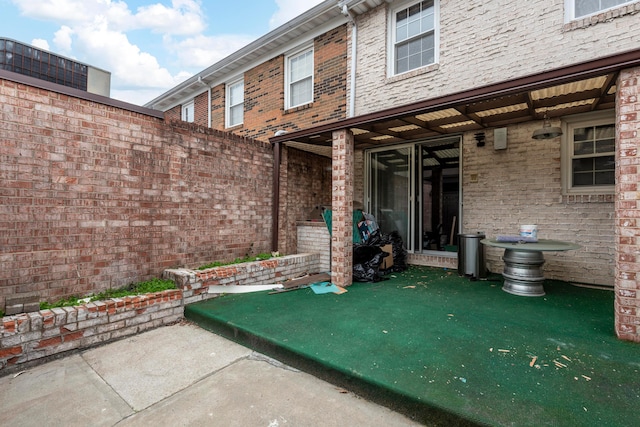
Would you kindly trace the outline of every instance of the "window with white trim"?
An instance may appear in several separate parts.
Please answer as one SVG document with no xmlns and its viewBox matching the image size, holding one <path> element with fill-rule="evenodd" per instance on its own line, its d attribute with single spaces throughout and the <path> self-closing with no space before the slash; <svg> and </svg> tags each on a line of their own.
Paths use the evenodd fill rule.
<svg viewBox="0 0 640 427">
<path fill-rule="evenodd" d="M 638 0 L 565 0 L 565 4 L 568 20 L 577 19 L 594 14 L 626 4 L 635 2 Z"/>
<path fill-rule="evenodd" d="M 285 108 L 292 108 L 313 102 L 313 90 L 314 54 L 313 46 L 295 54 L 291 55 L 286 58 L 286 86 L 285 90 L 286 102 Z"/>
<path fill-rule="evenodd" d="M 563 177 L 565 192 L 570 193 L 608 194 L 614 192 L 615 178 L 615 116 L 610 112 L 598 112 L 585 115 L 568 117 L 563 120 L 563 162 L 564 170 Z"/>
<path fill-rule="evenodd" d="M 190 101 L 182 105 L 182 120 L 188 122 L 194 122 L 194 101 Z"/>
<path fill-rule="evenodd" d="M 392 53 L 391 51 L 392 62 L 390 69 L 392 75 L 400 74 L 435 63 L 437 54 L 436 28 L 437 24 L 436 14 L 437 0 L 433 1 L 422 1 L 392 10 L 391 25 Z"/>
<path fill-rule="evenodd" d="M 226 127 L 231 127 L 239 125 L 243 123 L 244 113 L 244 80 L 241 79 L 226 85 Z"/>
</svg>

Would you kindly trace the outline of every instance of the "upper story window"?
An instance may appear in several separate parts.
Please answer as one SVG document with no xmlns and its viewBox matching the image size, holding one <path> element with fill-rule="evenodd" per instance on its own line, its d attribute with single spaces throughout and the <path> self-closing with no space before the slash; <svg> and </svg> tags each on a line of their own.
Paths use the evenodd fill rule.
<svg viewBox="0 0 640 427">
<path fill-rule="evenodd" d="M 188 122 L 194 122 L 194 101 L 190 101 L 182 105 L 182 120 Z"/>
<path fill-rule="evenodd" d="M 313 46 L 304 50 L 291 55 L 286 58 L 286 80 L 285 91 L 286 103 L 285 108 L 292 108 L 313 102 L 313 91 L 314 53 Z"/>
<path fill-rule="evenodd" d="M 632 3 L 638 0 L 565 0 L 567 16 L 568 20 L 576 19 L 590 15 L 628 3 Z"/>
<path fill-rule="evenodd" d="M 566 193 L 595 193 L 602 194 L 613 193 L 615 182 L 615 117 L 609 112 L 604 113 L 599 112 L 585 115 L 568 117 L 563 120 L 563 147 L 564 185 Z"/>
<path fill-rule="evenodd" d="M 244 80 L 242 79 L 226 85 L 226 127 L 231 127 L 239 125 L 243 123 L 244 111 Z"/>
<path fill-rule="evenodd" d="M 392 15 L 392 44 L 393 48 L 392 55 L 391 74 L 396 75 L 431 64 L 436 62 L 437 49 L 436 42 L 436 0 L 418 2 L 393 10 Z"/>
</svg>

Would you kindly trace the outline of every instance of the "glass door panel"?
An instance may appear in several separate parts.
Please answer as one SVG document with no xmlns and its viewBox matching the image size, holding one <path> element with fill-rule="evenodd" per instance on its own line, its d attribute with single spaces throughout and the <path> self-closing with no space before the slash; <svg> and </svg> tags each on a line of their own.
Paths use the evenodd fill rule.
<svg viewBox="0 0 640 427">
<path fill-rule="evenodd" d="M 390 233 L 394 231 L 398 231 L 408 249 L 412 247 L 409 241 L 409 221 L 411 210 L 410 202 L 411 198 L 411 172 L 410 168 L 411 162 L 412 146 L 382 151 L 372 152 L 370 159 L 370 206 L 369 210 L 375 217 L 380 228 L 383 233 Z"/>
</svg>

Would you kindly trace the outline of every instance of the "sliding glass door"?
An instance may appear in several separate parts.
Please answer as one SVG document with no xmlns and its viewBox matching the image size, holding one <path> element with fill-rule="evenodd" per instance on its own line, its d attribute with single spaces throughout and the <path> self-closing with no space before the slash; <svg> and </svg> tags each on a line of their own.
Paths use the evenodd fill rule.
<svg viewBox="0 0 640 427">
<path fill-rule="evenodd" d="M 412 185 L 411 176 L 413 151 L 411 145 L 382 151 L 371 152 L 369 159 L 370 168 L 369 201 L 367 210 L 374 215 L 381 229 L 386 232 L 397 230 L 404 242 L 408 242 L 411 211 L 411 195 Z"/>
<path fill-rule="evenodd" d="M 366 199 L 365 209 L 374 215 L 383 233 L 398 231 L 407 249 L 412 252 L 445 251 L 455 244 L 455 239 L 460 219 L 460 136 L 420 141 L 400 146 L 389 147 L 367 151 L 366 156 Z"/>
</svg>

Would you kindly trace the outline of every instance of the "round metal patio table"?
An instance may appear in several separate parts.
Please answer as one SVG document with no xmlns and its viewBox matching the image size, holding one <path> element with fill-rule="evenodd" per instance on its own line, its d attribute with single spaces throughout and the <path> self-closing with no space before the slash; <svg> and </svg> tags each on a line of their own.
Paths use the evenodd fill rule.
<svg viewBox="0 0 640 427">
<path fill-rule="evenodd" d="M 543 284 L 544 278 L 542 267 L 544 263 L 543 251 L 565 251 L 579 249 L 580 245 L 568 242 L 544 239 L 540 239 L 535 243 L 507 242 L 499 242 L 494 239 L 483 239 L 479 243 L 489 246 L 501 248 L 505 250 L 503 255 L 504 265 L 503 275 L 504 279 L 503 290 L 514 295 L 525 296 L 541 296 L 545 295 Z"/>
</svg>

